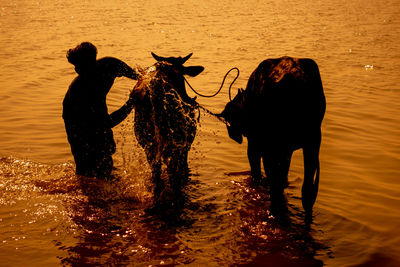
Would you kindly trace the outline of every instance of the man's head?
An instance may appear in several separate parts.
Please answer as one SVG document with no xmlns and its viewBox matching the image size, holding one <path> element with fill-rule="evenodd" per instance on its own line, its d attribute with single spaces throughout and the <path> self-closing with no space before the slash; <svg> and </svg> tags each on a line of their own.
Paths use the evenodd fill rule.
<svg viewBox="0 0 400 267">
<path fill-rule="evenodd" d="M 90 72 L 94 67 L 96 63 L 97 51 L 97 49 L 92 43 L 88 42 L 84 42 L 72 49 L 69 49 L 66 56 L 67 56 L 68 61 L 75 66 L 75 71 L 79 74 L 84 74 Z"/>
</svg>

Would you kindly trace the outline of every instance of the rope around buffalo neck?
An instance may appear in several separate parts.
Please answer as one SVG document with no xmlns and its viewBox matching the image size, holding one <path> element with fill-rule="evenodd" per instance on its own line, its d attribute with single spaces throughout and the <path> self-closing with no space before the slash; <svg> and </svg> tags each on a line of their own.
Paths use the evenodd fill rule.
<svg viewBox="0 0 400 267">
<path fill-rule="evenodd" d="M 192 90 L 193 92 L 202 97 L 210 98 L 215 96 L 221 92 L 219 91 L 221 91 L 227 76 L 232 70 L 237 70 L 237 74 L 236 76 L 230 85 L 229 90 L 229 97 L 230 101 L 232 100 L 231 97 L 231 88 L 236 80 L 238 79 L 240 72 L 238 68 L 237 67 L 231 68 L 225 75 L 222 82 L 220 87 L 217 92 L 211 95 L 205 95 L 197 92 L 189 83 L 184 76 L 184 79 L 187 84 Z"/>
</svg>

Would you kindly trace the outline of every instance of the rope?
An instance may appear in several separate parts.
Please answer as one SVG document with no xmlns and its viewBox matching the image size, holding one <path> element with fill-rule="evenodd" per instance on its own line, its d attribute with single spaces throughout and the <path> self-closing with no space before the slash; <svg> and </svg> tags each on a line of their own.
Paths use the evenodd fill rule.
<svg viewBox="0 0 400 267">
<path fill-rule="evenodd" d="M 198 92 L 194 89 L 186 79 L 187 78 L 183 77 L 188 86 L 190 87 L 193 92 L 202 97 L 210 98 L 215 96 L 220 93 L 220 92 L 222 89 L 225 82 L 226 78 L 231 71 L 233 70 L 237 70 L 237 74 L 233 81 L 232 82 L 229 87 L 229 97 L 230 101 L 232 100 L 231 97 L 231 88 L 236 80 L 238 79 L 240 72 L 238 68 L 236 67 L 232 68 L 225 74 L 225 75 L 222 82 L 220 87 L 217 92 L 211 95 L 205 95 Z M 225 124 L 227 124 L 227 121 L 222 117 L 220 115 L 213 112 L 202 106 L 196 101 L 197 107 L 202 109 L 203 110 L 207 113 L 213 116 Z M 200 119 L 200 111 L 199 113 L 198 122 Z"/>
<path fill-rule="evenodd" d="M 223 86 L 227 76 L 232 70 L 237 70 L 237 74 L 236 76 L 230 85 L 229 90 L 229 99 L 232 100 L 231 97 L 231 88 L 236 80 L 238 79 L 240 72 L 238 68 L 237 67 L 231 68 L 225 75 L 222 82 L 220 87 L 217 92 L 211 95 L 205 95 L 197 92 L 189 83 L 184 76 L 184 79 L 187 84 L 192 90 L 193 92 L 202 97 L 210 98 L 216 96 L 221 90 Z"/>
<path fill-rule="evenodd" d="M 227 122 L 223 117 L 219 116 L 219 114 L 214 113 L 209 110 L 206 108 L 197 103 L 199 108 L 200 108 L 207 113 L 213 116 L 225 124 L 227 124 Z M 199 116 L 198 120 L 200 120 L 200 114 L 199 112 Z"/>
</svg>

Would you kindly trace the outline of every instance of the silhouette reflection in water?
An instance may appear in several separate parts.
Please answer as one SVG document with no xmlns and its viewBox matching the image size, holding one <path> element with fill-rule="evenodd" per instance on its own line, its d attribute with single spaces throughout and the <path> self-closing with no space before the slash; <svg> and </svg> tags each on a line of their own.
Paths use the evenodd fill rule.
<svg viewBox="0 0 400 267">
<path fill-rule="evenodd" d="M 236 266 L 323 266 L 323 261 L 314 258 L 318 252 L 327 248 L 312 237 L 311 222 L 306 219 L 308 213 L 300 211 L 295 205 L 288 204 L 286 197 L 283 197 L 279 203 L 271 198 L 271 194 L 265 191 L 264 185 L 254 184 L 250 178 L 239 182 L 231 182 L 238 190 L 227 198 L 233 200 L 239 198 L 243 201 L 238 210 L 240 226 L 238 228 L 237 246 L 240 246 L 242 251 L 246 251 L 251 255 L 242 255 L 246 262 Z"/>
<path fill-rule="evenodd" d="M 190 228 L 194 220 L 188 217 L 187 213 L 194 213 L 197 207 L 188 200 L 189 198 L 185 196 L 180 204 L 172 206 L 167 205 L 155 212 L 148 212 L 146 208 L 152 202 L 147 199 L 138 199 L 128 193 L 121 193 L 127 184 L 123 180 L 104 181 L 93 178 L 77 176 L 77 192 L 82 191 L 83 195 L 78 194 L 65 202 L 65 207 L 76 228 L 74 232 L 78 242 L 71 245 L 61 239 L 57 241 L 57 246 L 66 253 L 60 259 L 62 264 L 76 266 L 116 266 L 130 266 L 137 264 L 145 266 L 158 265 L 162 262 L 166 264 L 180 263 L 185 264 L 193 262 L 193 258 L 188 255 L 191 249 L 177 239 L 177 231 L 181 228 Z"/>
</svg>

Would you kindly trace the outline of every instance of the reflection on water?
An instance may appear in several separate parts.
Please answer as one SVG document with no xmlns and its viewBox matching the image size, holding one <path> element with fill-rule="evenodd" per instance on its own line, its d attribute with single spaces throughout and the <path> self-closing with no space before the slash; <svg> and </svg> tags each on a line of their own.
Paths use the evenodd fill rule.
<svg viewBox="0 0 400 267">
<path fill-rule="evenodd" d="M 261 265 L 272 262 L 283 265 L 320 266 L 399 266 L 400 186 L 397 181 L 400 174 L 400 109 L 399 70 L 400 3 L 394 0 L 380 1 L 301 1 L 293 0 L 247 1 L 245 5 L 240 1 L 95 1 L 34 1 L 0 1 L 0 259 L 9 266 L 46 266 L 86 264 L 154 265 L 187 263 L 193 265 Z M 322 127 L 321 166 L 320 188 L 311 224 L 307 225 L 302 214 L 300 195 L 303 173 L 301 153 L 294 153 L 286 192 L 287 204 L 280 217 L 273 214 L 267 190 L 255 187 L 247 182 L 249 169 L 245 145 L 236 144 L 228 138 L 225 126 L 215 119 L 203 113 L 189 157 L 191 180 L 184 191 L 186 196 L 179 207 L 161 213 L 151 212 L 150 173 L 144 154 L 134 138 L 132 116 L 114 131 L 118 149 L 114 159 L 120 179 L 112 184 L 76 178 L 61 116 L 61 103 L 69 84 L 75 76 L 74 71 L 65 59 L 66 50 L 83 41 L 91 41 L 99 48 L 99 57 L 114 56 L 133 66 L 146 67 L 154 64 L 150 51 L 165 55 L 185 55 L 194 51 L 190 64 L 205 66 L 205 71 L 195 79 L 188 79 L 192 86 L 201 93 L 210 94 L 216 91 L 226 71 L 235 66 L 239 68 L 241 75 L 234 86 L 245 87 L 248 78 L 257 65 L 267 57 L 276 58 L 284 55 L 313 58 L 319 65 L 327 100 L 327 110 Z M 110 112 L 121 106 L 135 82 L 119 78 L 107 98 Z M 221 111 L 228 99 L 228 93 L 225 87 L 216 98 L 198 98 L 199 103 L 213 111 Z"/>
<path fill-rule="evenodd" d="M 9 217 L 2 212 L 2 222 L 3 234 L 7 235 L 8 227 L 13 227 L 15 232 L 23 232 L 25 236 L 5 238 L 2 246 L 4 250 L 19 249 L 22 255 L 37 250 L 35 239 L 43 235 L 48 235 L 58 252 L 43 246 L 40 254 L 53 255 L 53 264 L 56 257 L 63 265 L 130 265 L 135 262 L 141 265 L 188 264 L 228 265 L 232 263 L 247 265 L 261 264 L 266 261 L 284 266 L 294 265 L 301 266 L 322 266 L 322 262 L 314 259 L 315 254 L 328 249 L 313 239 L 309 225 L 305 224 L 303 212 L 291 206 L 280 210 L 279 215 L 271 212 L 269 196 L 263 188 L 254 188 L 249 183 L 250 179 L 243 180 L 243 176 L 233 176 L 243 181 L 230 181 L 216 184 L 216 188 L 205 188 L 214 191 L 221 186 L 228 189 L 232 193 L 225 197 L 219 193 L 213 195 L 202 193 L 205 185 L 194 175 L 184 191 L 184 195 L 181 202 L 167 203 L 161 208 L 152 208 L 151 196 L 145 188 L 139 188 L 140 182 L 136 181 L 131 174 L 114 181 L 100 181 L 90 178 L 75 176 L 71 164 L 66 168 L 59 165 L 41 165 L 10 158 L 2 158 L 2 169 L 19 169 L 20 173 L 14 173 L 3 181 L 2 188 L 6 193 L 2 199 L 2 204 L 13 208 L 8 211 Z M 30 213 L 29 221 L 26 225 L 13 222 L 10 217 L 18 217 Z M 26 205 L 30 202 L 36 204 Z M 26 182 L 28 176 L 30 182 Z"/>
</svg>

